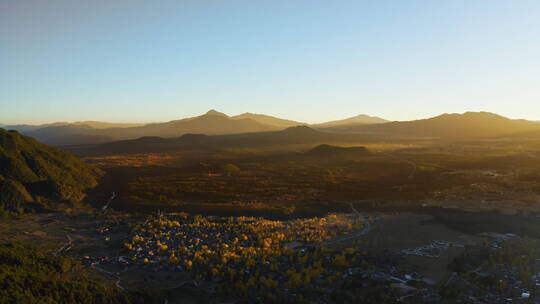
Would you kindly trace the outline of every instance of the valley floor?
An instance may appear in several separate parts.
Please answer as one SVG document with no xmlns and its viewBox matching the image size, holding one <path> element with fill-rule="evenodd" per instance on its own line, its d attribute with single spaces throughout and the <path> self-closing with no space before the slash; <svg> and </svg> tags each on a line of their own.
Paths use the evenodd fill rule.
<svg viewBox="0 0 540 304">
<path fill-rule="evenodd" d="M 149 289 L 156 293 L 156 297 L 172 303 L 252 302 L 289 300 L 295 302 L 341 303 L 361 298 L 379 303 L 439 303 L 459 301 L 470 303 L 506 303 L 510 298 L 516 303 L 534 300 L 539 293 L 540 245 L 535 239 L 512 233 L 495 233 L 491 231 L 458 231 L 434 216 L 424 213 L 361 212 L 361 219 L 354 212 L 334 215 L 329 217 L 292 220 L 267 220 L 262 218 L 195 216 L 187 214 L 166 214 L 145 216 L 120 214 L 92 214 L 81 212 L 77 214 L 54 213 L 22 216 L 16 219 L 5 220 L 0 223 L 0 242 L 18 242 L 34 244 L 50 254 L 76 257 L 86 265 L 85 272 L 110 284 L 122 291 Z M 366 223 L 359 220 L 369 221 L 369 232 L 364 234 Z M 472 216 L 489 216 L 489 213 L 479 213 Z"/>
</svg>

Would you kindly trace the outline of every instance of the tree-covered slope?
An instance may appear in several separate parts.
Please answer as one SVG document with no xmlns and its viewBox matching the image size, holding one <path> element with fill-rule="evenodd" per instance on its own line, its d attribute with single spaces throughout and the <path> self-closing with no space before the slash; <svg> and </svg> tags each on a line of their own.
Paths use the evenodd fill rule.
<svg viewBox="0 0 540 304">
<path fill-rule="evenodd" d="M 119 304 L 124 303 L 133 303 L 137 301 L 131 301 L 128 294 L 122 293 L 117 289 L 98 281 L 87 278 L 81 274 L 82 266 L 79 261 L 72 258 L 48 255 L 33 248 L 14 243 L 0 244 L 0 293 L 0 303 L 86 303 L 90 304 L 97 303 Z"/>
<path fill-rule="evenodd" d="M 84 197 L 83 190 L 96 185 L 96 178 L 102 173 L 97 169 L 93 168 L 65 151 L 41 143 L 30 137 L 24 136 L 15 131 L 7 131 L 0 128 L 0 209 L 17 212 L 33 206 L 53 207 L 58 202 L 78 202 Z"/>
</svg>

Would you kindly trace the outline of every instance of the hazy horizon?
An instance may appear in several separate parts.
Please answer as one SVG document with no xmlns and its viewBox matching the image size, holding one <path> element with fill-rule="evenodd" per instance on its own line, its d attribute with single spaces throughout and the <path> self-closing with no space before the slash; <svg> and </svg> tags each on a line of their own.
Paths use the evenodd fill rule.
<svg viewBox="0 0 540 304">
<path fill-rule="evenodd" d="M 35 123 L 30 122 L 14 123 L 8 123 L 0 121 L 0 126 L 21 125 L 43 125 L 59 123 L 59 124 L 64 123 L 68 124 L 75 123 L 93 122 L 125 124 L 144 124 L 161 123 L 195 117 L 203 115 L 212 110 L 225 114 L 230 117 L 238 116 L 246 113 L 253 114 L 269 115 L 265 113 L 244 112 L 231 114 L 217 109 L 209 109 L 208 111 L 190 116 L 186 116 L 178 117 L 161 121 L 131 121 L 127 120 L 111 121 L 105 121 L 92 119 L 81 121 L 74 120 L 52 121 L 35 122 Z M 280 119 L 291 120 L 312 125 L 334 121 L 338 121 L 362 115 L 384 119 L 389 122 L 400 121 L 407 121 L 420 120 L 432 118 L 446 114 L 463 114 L 467 112 L 485 112 L 500 115 L 502 114 L 488 111 L 464 111 L 466 112 L 454 113 L 440 113 L 436 115 L 427 117 L 421 117 L 410 120 L 391 120 L 381 116 L 362 113 L 355 114 L 345 117 L 338 118 L 321 121 L 316 121 L 296 120 L 285 117 L 272 116 Z M 510 119 L 524 119 L 519 117 L 509 117 L 502 115 L 503 116 Z M 534 122 L 540 122 L 538 119 L 525 119 Z"/>
<path fill-rule="evenodd" d="M 291 1 L 254 2 L 143 1 L 86 2 L 74 1 L 8 1 L 0 3 L 0 38 L 4 42 L 0 52 L 0 124 L 38 124 L 62 121 L 159 122 L 200 115 L 213 108 L 231 115 L 252 112 L 309 123 L 337 120 L 362 114 L 400 121 L 427 118 L 446 113 L 461 113 L 469 111 L 488 111 L 512 118 L 540 120 L 540 93 L 537 89 L 540 76 L 540 20 L 534 12 L 540 12 L 540 3 L 536 1 L 458 1 L 436 2 L 419 1 L 395 2 L 339 1 L 335 2 Z"/>
</svg>

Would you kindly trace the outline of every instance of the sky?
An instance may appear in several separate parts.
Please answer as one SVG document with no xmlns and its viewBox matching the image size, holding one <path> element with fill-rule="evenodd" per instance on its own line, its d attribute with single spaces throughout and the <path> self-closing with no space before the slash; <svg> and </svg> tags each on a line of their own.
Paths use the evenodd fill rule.
<svg viewBox="0 0 540 304">
<path fill-rule="evenodd" d="M 467 111 L 490 111 L 513 118 L 540 120 L 540 1 L 458 0 L 423 1 L 405 0 L 344 1 L 292 0 L 230 0 L 226 1 L 138 0 L 0 0 L 0 124 L 95 120 L 117 122 L 158 122 L 199 115 L 212 108 L 233 115 L 245 112 L 260 113 L 312 123 L 366 114 L 393 120 L 407 120 L 425 118 L 445 113 L 459 113 Z"/>
</svg>

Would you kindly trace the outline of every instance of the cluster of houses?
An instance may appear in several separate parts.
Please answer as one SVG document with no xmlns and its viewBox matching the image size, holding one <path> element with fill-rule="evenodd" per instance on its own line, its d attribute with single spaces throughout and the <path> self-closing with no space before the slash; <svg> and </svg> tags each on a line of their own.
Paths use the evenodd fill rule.
<svg viewBox="0 0 540 304">
<path fill-rule="evenodd" d="M 414 248 L 400 250 L 401 254 L 406 255 L 412 255 L 431 258 L 437 258 L 440 256 L 440 252 L 446 250 L 451 247 L 458 247 L 462 248 L 465 247 L 465 244 L 458 242 L 453 242 L 437 240 L 433 240 L 430 244 Z"/>
<path fill-rule="evenodd" d="M 243 292 L 247 296 L 260 297 L 263 290 L 269 294 L 294 295 L 312 294 L 315 300 L 317 292 L 330 293 L 337 287 L 336 283 L 361 274 L 364 268 L 361 260 L 370 261 L 363 252 L 356 249 L 334 250 L 318 246 L 304 246 L 311 243 L 321 243 L 348 234 L 365 231 L 366 227 L 358 219 L 357 215 L 345 214 L 331 214 L 322 218 L 311 218 L 286 221 L 275 221 L 258 218 L 238 217 L 232 218 L 166 214 L 158 214 L 135 226 L 123 244 L 125 249 L 120 256 L 112 258 L 93 258 L 87 257 L 86 262 L 91 265 L 119 265 L 118 269 L 129 267 L 139 267 L 153 271 L 168 270 L 189 271 L 198 282 L 229 283 L 231 292 Z M 408 276 L 394 269 L 384 269 L 386 261 L 376 268 L 374 264 L 370 264 L 368 276 L 390 283 L 402 281 L 406 282 Z M 111 231 L 105 227 L 99 231 L 106 238 Z M 290 246 L 297 242 L 300 246 Z M 378 274 L 372 269 L 379 269 Z"/>
<path fill-rule="evenodd" d="M 317 293 L 331 294 L 345 280 L 356 278 L 368 282 L 383 282 L 400 303 L 439 303 L 442 299 L 438 291 L 438 285 L 414 272 L 407 272 L 386 262 L 378 262 L 368 258 L 357 249 L 333 251 L 323 247 L 305 245 L 316 243 L 326 243 L 330 240 L 345 239 L 352 235 L 362 235 L 369 230 L 369 224 L 361 223 L 358 215 L 331 215 L 325 218 L 302 219 L 297 221 L 274 221 L 257 218 L 239 217 L 235 218 L 158 214 L 135 226 L 124 244 L 125 249 L 120 256 L 95 258 L 86 256 L 84 260 L 88 265 L 116 265 L 124 267 L 140 267 L 154 271 L 166 270 L 187 271 L 193 274 L 193 279 L 199 282 L 210 282 L 215 286 L 227 281 L 229 291 L 260 300 L 263 292 L 291 296 L 310 293 L 315 300 Z M 535 303 L 535 295 L 540 289 L 540 272 L 532 276 L 536 289 L 520 282 L 518 269 L 501 263 L 500 267 L 478 268 L 468 272 L 474 277 L 489 277 L 495 273 L 507 282 L 511 295 L 488 290 L 481 294 L 466 291 L 457 298 L 467 303 Z M 451 247 L 464 248 L 465 243 L 435 240 L 427 245 L 401 250 L 397 255 L 436 258 Z M 512 234 L 500 234 L 490 233 L 481 236 L 491 239 L 484 248 L 496 250 L 508 246 L 506 242 L 517 237 Z M 474 285 L 456 273 L 452 278 L 455 284 L 463 284 L 473 290 Z M 99 232 L 107 239 L 110 234 L 109 227 L 102 227 Z M 537 262 L 540 270 L 540 258 Z"/>
</svg>

